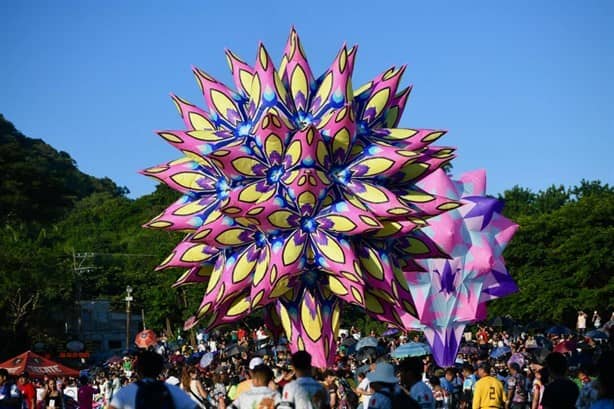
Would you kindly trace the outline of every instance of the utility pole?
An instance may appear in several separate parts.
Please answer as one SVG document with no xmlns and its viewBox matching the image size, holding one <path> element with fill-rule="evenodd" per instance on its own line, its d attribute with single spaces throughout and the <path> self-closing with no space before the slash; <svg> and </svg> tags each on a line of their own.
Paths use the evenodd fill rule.
<svg viewBox="0 0 614 409">
<path fill-rule="evenodd" d="M 80 303 L 82 295 L 82 291 L 81 278 L 83 273 L 88 273 L 94 270 L 95 266 L 83 266 L 88 258 L 93 258 L 95 254 L 90 252 L 76 253 L 74 248 L 72 252 L 73 258 L 73 270 L 75 277 L 75 284 L 76 286 L 75 293 L 77 313 L 77 333 L 78 339 L 82 341 L 82 330 L 81 307 Z"/>
<path fill-rule="evenodd" d="M 126 290 L 127 296 L 125 297 L 126 305 L 126 349 L 129 350 L 130 344 L 130 335 L 131 313 L 131 303 L 133 300 L 132 293 L 133 289 L 129 284 L 126 288 Z"/>
</svg>

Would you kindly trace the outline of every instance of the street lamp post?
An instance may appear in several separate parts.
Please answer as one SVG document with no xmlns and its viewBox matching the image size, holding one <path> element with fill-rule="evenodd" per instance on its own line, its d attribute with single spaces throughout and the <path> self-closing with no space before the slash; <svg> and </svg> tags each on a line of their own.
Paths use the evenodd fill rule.
<svg viewBox="0 0 614 409">
<path fill-rule="evenodd" d="M 126 288 L 126 292 L 127 296 L 125 297 L 126 305 L 126 349 L 128 350 L 130 346 L 130 336 L 131 314 L 131 303 L 133 300 L 132 293 L 133 289 L 129 284 Z"/>
</svg>

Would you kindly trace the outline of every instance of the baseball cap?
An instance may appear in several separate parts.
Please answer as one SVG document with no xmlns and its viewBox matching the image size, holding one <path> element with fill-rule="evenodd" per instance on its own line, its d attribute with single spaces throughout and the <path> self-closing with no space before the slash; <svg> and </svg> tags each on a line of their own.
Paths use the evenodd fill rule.
<svg viewBox="0 0 614 409">
<path fill-rule="evenodd" d="M 249 369 L 252 370 L 258 366 L 264 364 L 264 360 L 262 358 L 258 357 L 255 357 L 251 359 L 249 363 Z"/>
</svg>

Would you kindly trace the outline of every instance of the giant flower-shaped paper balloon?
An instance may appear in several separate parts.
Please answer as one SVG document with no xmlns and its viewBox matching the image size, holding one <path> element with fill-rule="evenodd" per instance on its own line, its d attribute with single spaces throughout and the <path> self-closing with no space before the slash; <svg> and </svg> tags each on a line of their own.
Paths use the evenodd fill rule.
<svg viewBox="0 0 614 409">
<path fill-rule="evenodd" d="M 443 368 L 454 364 L 463 330 L 467 324 L 483 318 L 485 302 L 495 298 L 503 297 L 517 291 L 517 287 L 505 268 L 502 253 L 518 226 L 500 214 L 502 203 L 495 199 L 485 196 L 485 174 L 482 170 L 463 174 L 457 182 L 441 171 L 437 171 L 421 181 L 419 186 L 432 193 L 451 197 L 464 204 L 457 209 L 430 219 L 429 224 L 423 231 L 439 244 L 452 257 L 447 259 L 432 259 L 421 261 L 425 268 L 425 272 L 408 274 L 410 288 L 425 334 L 431 345 L 436 362 Z"/>
<path fill-rule="evenodd" d="M 173 97 L 188 129 L 163 131 L 158 134 L 184 154 L 180 159 L 143 171 L 184 195 L 145 226 L 187 232 L 187 236 L 159 268 L 178 267 L 187 269 L 175 285 L 207 283 L 202 303 L 186 326 L 200 324 L 210 327 L 237 321 L 259 308 L 265 308 L 267 321 L 277 333 L 282 327 L 294 346 L 311 351 L 316 366 L 327 366 L 334 357 L 334 339 L 343 302 L 359 305 L 371 316 L 404 328 L 420 325 L 405 274 L 422 270 L 417 260 L 448 257 L 423 230 L 429 219 L 459 207 L 458 195 L 428 191 L 418 183 L 453 158 L 453 148 L 431 146 L 445 132 L 436 130 L 397 128 L 410 88 L 398 89 L 404 68 L 391 68 L 356 90 L 350 83 L 357 49 L 343 46 L 330 68 L 317 78 L 313 75 L 296 33 L 292 31 L 278 70 L 262 44 L 258 47 L 256 65 L 251 67 L 228 50 L 227 55 L 236 90 L 231 89 L 199 69 L 194 70 L 209 110 L 203 110 L 177 97 Z"/>
</svg>

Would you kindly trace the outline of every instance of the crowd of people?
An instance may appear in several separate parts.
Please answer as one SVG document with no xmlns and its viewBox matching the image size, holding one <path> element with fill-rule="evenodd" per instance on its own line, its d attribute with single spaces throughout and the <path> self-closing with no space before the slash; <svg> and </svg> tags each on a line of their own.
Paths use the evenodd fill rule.
<svg viewBox="0 0 614 409">
<path fill-rule="evenodd" d="M 459 408 L 486 408 L 517 409 L 614 408 L 614 367 L 612 342 L 608 338 L 592 339 L 584 332 L 573 332 L 559 329 L 534 333 L 481 326 L 472 333 L 467 333 L 454 366 L 439 368 L 430 355 L 395 359 L 390 353 L 406 342 L 421 342 L 421 333 L 387 332 L 383 334 L 369 334 L 376 342 L 357 349 L 363 338 L 354 327 L 340 336 L 335 363 L 328 368 L 312 368 L 310 353 L 302 351 L 291 354 L 284 338 L 273 343 L 262 328 L 252 332 L 242 328 L 226 332 L 200 333 L 195 345 L 170 343 L 163 337 L 147 350 L 113 359 L 91 368 L 78 379 L 64 377 L 32 379 L 22 373 L 12 382 L 5 370 L 0 369 L 0 408 L 93 408 L 132 409 L 140 408 L 279 409 L 326 408 L 334 409 Z M 78 391 L 72 397 L 66 393 L 69 389 Z"/>
</svg>

